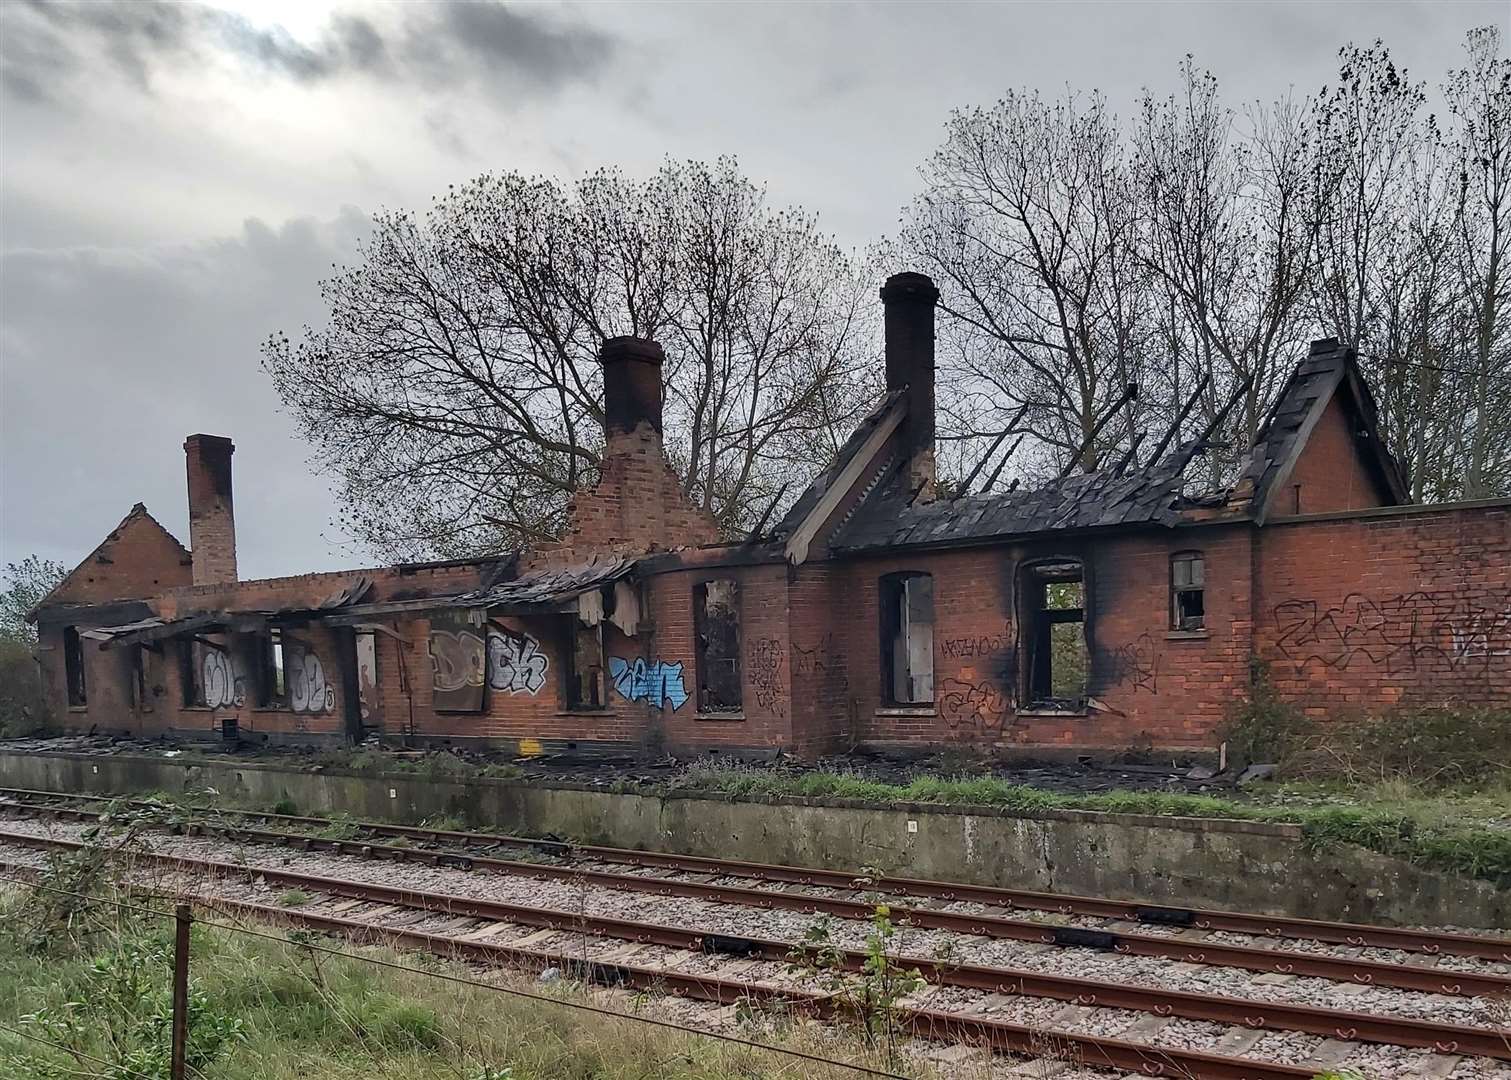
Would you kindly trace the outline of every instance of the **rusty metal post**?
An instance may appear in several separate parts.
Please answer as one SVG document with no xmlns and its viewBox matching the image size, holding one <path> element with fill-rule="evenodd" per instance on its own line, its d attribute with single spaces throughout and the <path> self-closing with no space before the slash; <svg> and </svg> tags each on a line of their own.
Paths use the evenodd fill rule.
<svg viewBox="0 0 1511 1080">
<path fill-rule="evenodd" d="M 191 917 L 189 904 L 178 904 L 175 908 L 175 940 L 172 997 L 172 1016 L 170 1074 L 171 1080 L 186 1080 L 186 1057 L 188 1026 L 188 984 Z"/>
</svg>

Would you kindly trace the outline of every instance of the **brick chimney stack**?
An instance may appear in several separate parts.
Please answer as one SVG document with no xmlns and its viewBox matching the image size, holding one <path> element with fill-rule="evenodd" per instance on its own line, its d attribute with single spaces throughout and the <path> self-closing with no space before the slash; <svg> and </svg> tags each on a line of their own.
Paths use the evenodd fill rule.
<svg viewBox="0 0 1511 1080">
<path fill-rule="evenodd" d="M 229 438 L 205 434 L 196 434 L 188 437 L 185 443 L 190 523 L 190 544 L 192 559 L 192 580 L 195 585 L 234 582 L 238 579 L 232 489 L 232 455 L 235 447 Z"/>
<path fill-rule="evenodd" d="M 935 493 L 935 306 L 941 294 L 928 276 L 913 271 L 891 275 L 879 292 L 884 305 L 886 384 L 889 391 L 906 390 L 907 414 L 901 430 L 908 461 L 908 483 L 919 501 L 932 501 Z"/>
<path fill-rule="evenodd" d="M 643 423 L 648 424 L 659 437 L 663 428 L 663 406 L 661 372 L 665 354 L 657 342 L 635 337 L 622 336 L 606 340 L 599 351 L 604 373 L 605 415 L 606 433 L 611 442 L 616 434 L 631 434 Z"/>
</svg>

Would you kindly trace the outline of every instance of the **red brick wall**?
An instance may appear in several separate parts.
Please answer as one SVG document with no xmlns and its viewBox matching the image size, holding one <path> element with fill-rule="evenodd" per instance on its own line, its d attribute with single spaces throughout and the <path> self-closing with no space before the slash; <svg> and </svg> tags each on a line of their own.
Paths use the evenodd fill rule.
<svg viewBox="0 0 1511 1080">
<path fill-rule="evenodd" d="M 869 559 L 846 566 L 845 617 L 850 690 L 863 739 L 884 744 L 959 743 L 985 750 L 1006 746 L 1169 747 L 1210 746 L 1226 705 L 1246 687 L 1251 625 L 1249 608 L 1250 552 L 1248 533 L 1243 527 L 1210 527 L 1130 536 Z M 1089 614 L 1090 694 L 1101 705 L 1081 715 L 1041 715 L 1018 709 L 1020 644 L 1014 598 L 1016 573 L 1022 563 L 1052 556 L 1079 558 L 1085 567 Z M 907 570 L 932 573 L 935 591 L 935 704 L 931 707 L 891 707 L 882 700 L 879 580 L 884 574 Z M 1206 558 L 1207 631 L 1201 635 L 1177 634 L 1169 629 L 1169 559 L 1175 552 L 1201 550 Z"/>
<path fill-rule="evenodd" d="M 1511 704 L 1511 506 L 1432 509 L 1428 506 L 1337 520 L 1274 522 L 1258 532 L 1257 651 L 1280 692 L 1316 712 L 1386 706 L 1399 702 L 1491 701 Z"/>
<path fill-rule="evenodd" d="M 846 620 L 851 616 L 846 588 L 848 580 L 841 566 L 816 562 L 796 568 L 789 591 L 790 668 L 793 705 L 791 751 L 806 758 L 850 749 L 857 738 L 857 714 L 851 692 L 851 670 L 863 665 L 863 658 L 848 656 Z"/>
<path fill-rule="evenodd" d="M 385 736 L 412 734 L 428 740 L 489 740 L 533 752 L 559 745 L 614 743 L 653 750 L 752 749 L 787 747 L 791 742 L 793 700 L 787 646 L 786 565 L 704 568 L 656 575 L 643 583 L 644 611 L 634 638 L 605 622 L 605 660 L 682 666 L 680 684 L 688 698 L 679 706 L 629 697 L 606 674 L 607 708 L 570 710 L 566 707 L 567 619 L 563 616 L 494 617 L 491 623 L 529 637 L 547 663 L 543 685 L 536 693 L 486 690 L 481 713 L 439 712 L 434 708 L 432 668 L 428 648 L 430 622 L 423 618 L 402 621 L 394 627 L 410 644 L 406 647 L 385 634 L 378 637 L 378 672 Z M 742 711 L 736 715 L 698 713 L 692 591 L 700 581 L 729 577 L 739 581 L 742 616 Z"/>
<path fill-rule="evenodd" d="M 1388 501 L 1363 462 L 1346 413 L 1335 395 L 1329 403 L 1312 432 L 1283 490 L 1275 493 L 1272 512 L 1285 515 L 1321 513 L 1384 506 Z"/>
<path fill-rule="evenodd" d="M 1265 661 L 1280 692 L 1314 711 L 1380 707 L 1403 701 L 1507 701 L 1511 694 L 1511 506 L 1386 510 L 1250 525 L 1206 525 L 1081 539 L 804 564 L 717 565 L 742 556 L 738 549 L 705 550 L 701 566 L 654 574 L 644 580 L 642 622 L 634 638 L 605 625 L 606 658 L 682 666 L 683 705 L 629 698 L 608 679 L 605 710 L 565 709 L 566 617 L 499 618 L 500 626 L 530 637 L 548 665 L 538 691 L 488 690 L 480 713 L 437 713 L 433 706 L 428 620 L 416 617 L 391 624 L 406 643 L 378 635 L 378 669 L 384 734 L 511 743 L 528 752 L 538 744 L 614 744 L 687 754 L 716 749 L 781 749 L 808 757 L 846 749 L 857 742 L 914 747 L 949 744 L 979 748 L 1212 748 L 1228 705 L 1247 691 L 1251 655 Z M 130 650 L 84 643 L 90 694 L 87 708 L 63 713 L 72 729 L 218 732 L 222 718 L 235 715 L 241 730 L 293 738 L 339 738 L 346 729 L 341 630 L 293 627 L 285 632 L 317 657 L 329 695 L 317 709 L 258 709 L 250 682 L 241 706 L 184 709 L 175 642 L 144 654 L 147 693 L 138 707 L 131 701 Z M 1044 714 L 1021 709 L 1016 579 L 1022 563 L 1048 557 L 1081 559 L 1086 571 L 1092 707 L 1082 714 Z M 892 709 L 883 702 L 878 581 L 884 574 L 902 570 L 932 573 L 935 587 L 934 704 Z M 694 588 L 716 577 L 740 582 L 743 710 L 735 716 L 703 716 L 697 706 Z M 313 605 L 357 576 L 344 573 L 174 589 L 152 602 L 164 614 Z M 1170 631 L 1169 565 L 1172 554 L 1195 550 L 1204 556 L 1206 630 L 1198 635 Z M 477 566 L 374 571 L 373 600 L 448 593 L 477 585 Z M 40 654 L 54 702 L 66 701 L 61 626 L 43 625 Z"/>
<path fill-rule="evenodd" d="M 519 744 L 523 753 L 535 751 L 534 743 L 636 742 L 642 734 L 641 710 L 615 694 L 606 677 L 606 709 L 568 709 L 565 678 L 568 667 L 567 619 L 563 616 L 495 617 L 489 623 L 528 640 L 530 649 L 545 658 L 544 680 L 538 691 L 484 688 L 482 712 L 442 712 L 433 707 L 434 671 L 429 649 L 430 619 L 418 618 L 401 622 L 395 627 L 407 644 L 381 634 L 378 639 L 378 674 L 385 736 L 413 735 L 462 743 L 477 739 Z M 604 623 L 605 657 L 626 654 L 624 635 L 611 624 Z M 486 628 L 477 627 L 480 637 Z"/>
<path fill-rule="evenodd" d="M 609 434 L 598 483 L 590 490 L 575 493 L 568 507 L 569 529 L 559 545 L 542 545 L 526 557 L 524 569 L 580 563 L 602 555 L 635 554 L 719 543 L 719 530 L 711 518 L 688 500 L 666 459 L 660 434 L 647 422 L 632 431 Z"/>
<path fill-rule="evenodd" d="M 192 578 L 188 552 L 138 505 L 92 554 L 72 572 L 47 600 L 49 604 L 92 604 L 121 599 L 149 597 L 171 587 L 188 584 Z"/>
<path fill-rule="evenodd" d="M 792 740 L 793 697 L 789 653 L 787 570 L 785 563 L 735 567 L 712 567 L 656 575 L 647 581 L 646 594 L 652 628 L 646 638 L 646 661 L 683 662 L 689 700 L 682 708 L 654 710 L 648 716 L 657 740 L 669 750 L 724 748 L 765 749 L 790 747 Z M 738 580 L 741 618 L 741 668 L 743 709 L 737 714 L 705 714 L 698 712 L 694 603 L 694 590 L 699 582 L 725 578 Z"/>
<path fill-rule="evenodd" d="M 40 664 L 44 689 L 53 719 L 64 731 L 85 732 L 93 729 L 101 732 L 139 734 L 143 731 L 142 719 L 132 707 L 129 656 L 124 650 L 100 651 L 98 642 L 84 640 L 80 642 L 85 678 L 86 704 L 82 706 L 69 705 L 63 625 L 44 624 L 40 626 L 35 654 Z"/>
<path fill-rule="evenodd" d="M 148 671 L 146 708 L 133 706 L 127 676 L 133 647 L 100 648 L 100 642 L 84 641 L 88 702 L 84 709 L 67 707 L 62 626 L 41 626 L 39 652 L 49 699 L 65 730 L 125 731 L 152 736 L 170 731 L 209 734 L 219 733 L 223 719 L 236 718 L 240 731 L 298 738 L 342 737 L 346 731 L 340 632 L 319 625 L 286 627 L 285 640 L 306 646 L 319 666 L 310 670 L 332 694 L 327 707 L 317 709 L 263 708 L 257 705 L 252 659 L 239 653 L 249 640 L 217 633 L 205 636 L 235 654 L 246 686 L 242 704 L 218 708 L 185 706 L 178 641 L 163 641 L 141 651 Z M 202 612 L 271 610 L 314 606 L 364 575 L 374 582 L 366 599 L 373 601 L 452 593 L 479 585 L 479 568 L 474 564 L 456 566 L 374 569 L 200 585 L 183 584 L 152 595 L 144 591 L 152 610 L 167 620 Z M 429 669 L 421 636 L 421 656 L 428 685 Z"/>
</svg>

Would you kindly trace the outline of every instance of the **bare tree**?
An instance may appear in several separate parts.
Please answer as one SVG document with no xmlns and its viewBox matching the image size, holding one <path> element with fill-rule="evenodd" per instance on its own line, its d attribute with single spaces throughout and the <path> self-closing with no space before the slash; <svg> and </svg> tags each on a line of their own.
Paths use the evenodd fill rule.
<svg viewBox="0 0 1511 1080">
<path fill-rule="evenodd" d="M 1304 335 L 1302 301 L 1315 246 L 1315 228 L 1308 223 L 1308 131 L 1304 109 L 1289 101 L 1249 109 L 1250 138 L 1234 138 L 1235 116 L 1221 103 L 1214 75 L 1197 70 L 1189 56 L 1181 67 L 1181 91 L 1161 101 L 1146 92 L 1133 136 L 1135 172 L 1142 224 L 1138 253 L 1162 291 L 1154 306 L 1161 337 L 1174 363 L 1150 366 L 1170 382 L 1167 409 L 1204 386 L 1191 420 L 1204 429 L 1241 385 L 1249 388 L 1218 438 L 1228 452 L 1208 454 L 1211 483 L 1223 481 L 1252 439 Z"/>
<path fill-rule="evenodd" d="M 874 377 L 859 356 L 872 339 L 859 316 L 865 289 L 853 261 L 802 212 L 775 210 L 729 159 L 712 165 L 669 163 L 645 182 L 606 169 L 573 185 L 511 173 L 482 177 L 439 198 L 423 219 L 406 212 L 380 212 L 359 261 L 321 284 L 331 321 L 294 341 L 277 334 L 264 347 L 264 363 L 282 400 L 313 445 L 317 462 L 337 476 L 347 531 L 387 558 L 467 554 L 559 535 L 569 494 L 594 479 L 603 447 L 602 382 L 595 354 L 604 339 L 625 333 L 656 338 L 667 348 L 667 447 L 688 493 L 731 531 L 748 522 L 786 483 L 820 467 L 874 392 Z"/>
<path fill-rule="evenodd" d="M 1464 476 L 1456 445 L 1462 441 L 1462 379 L 1443 360 L 1457 331 L 1460 298 L 1447 270 L 1450 207 L 1442 139 L 1434 117 L 1426 112 L 1426 89 L 1394 64 L 1386 47 L 1378 40 L 1368 47 L 1341 48 L 1338 83 L 1323 90 L 1314 109 L 1317 124 L 1315 214 L 1319 233 L 1318 266 L 1310 284 L 1313 310 L 1320 330 L 1356 346 L 1380 403 L 1382 429 L 1388 446 L 1406 468 L 1415 498 L 1454 497 Z"/>
<path fill-rule="evenodd" d="M 1312 280 L 1312 300 L 1318 322 L 1342 341 L 1363 343 L 1371 340 L 1378 306 L 1382 257 L 1400 227 L 1399 210 L 1407 184 L 1413 152 L 1428 132 L 1424 128 L 1424 85 L 1411 83 L 1404 69 L 1397 69 L 1382 41 L 1365 48 L 1352 45 L 1341 48 L 1338 84 L 1324 88 L 1313 109 L 1318 129 L 1315 164 L 1317 180 L 1318 261 Z"/>
<path fill-rule="evenodd" d="M 1511 238 L 1511 60 L 1502 56 L 1499 30 L 1488 26 L 1467 35 L 1467 67 L 1452 73 L 1443 91 L 1457 124 L 1457 168 L 1459 179 L 1454 221 L 1453 259 L 1465 306 L 1463 357 L 1466 363 L 1468 424 L 1463 492 L 1472 499 L 1511 490 L 1511 328 L 1506 309 L 1511 291 L 1507 262 Z"/>
<path fill-rule="evenodd" d="M 944 314 L 941 398 L 952 430 L 946 438 L 980 440 L 998 435 L 1021 406 L 1028 406 L 1024 425 L 1049 452 L 1042 465 L 1094 469 L 1133 432 L 1132 412 L 1121 424 L 1108 421 L 1129 383 L 1140 381 L 1146 313 L 1141 300 L 1141 269 L 1132 252 L 1136 225 L 1128 173 L 1115 122 L 1098 96 L 1083 102 L 1072 95 L 1052 104 L 1033 94 L 1015 92 L 988 109 L 957 110 L 948 121 L 944 143 L 923 168 L 926 190 L 910 207 L 899 245 L 939 283 Z"/>
<path fill-rule="evenodd" d="M 1463 475 L 1454 460 L 1462 416 L 1457 407 L 1462 381 L 1445 363 L 1452 349 L 1458 295 L 1451 271 L 1451 186 L 1447 168 L 1449 160 L 1439 139 L 1429 139 L 1419 146 L 1407 165 L 1407 179 L 1392 228 L 1380 248 L 1378 315 L 1367 347 L 1374 349 L 1363 361 L 1374 369 L 1373 385 L 1381 407 L 1386 443 L 1406 470 L 1413 500 L 1452 498 Z"/>
<path fill-rule="evenodd" d="M 1309 338 L 1333 336 L 1355 346 L 1377 396 L 1384 439 L 1407 470 L 1416 500 L 1477 497 L 1511 490 L 1511 332 L 1508 328 L 1508 245 L 1511 241 L 1511 72 L 1497 31 L 1470 32 L 1467 65 L 1442 88 L 1457 129 L 1446 140 L 1428 109 L 1425 84 L 1411 80 L 1382 43 L 1341 48 L 1338 79 L 1311 99 L 1252 106 L 1240 118 L 1221 102 L 1216 78 L 1187 58 L 1177 93 L 1161 98 L 1146 92 L 1135 123 L 1122 131 L 1097 97 L 1047 103 L 1032 93 L 1011 94 L 994 106 L 952 113 L 942 144 L 922 169 L 925 190 L 908 209 L 898 245 L 938 279 L 943 293 L 941 404 L 947 449 L 941 463 L 965 470 L 1016 416 L 1040 452 L 1015 468 L 1032 480 L 1071 462 L 1085 470 L 1104 466 L 1144 431 L 1171 423 L 1184 400 L 1197 395 L 1182 435 L 1209 428 L 1240 387 L 1248 388 L 1220 426 L 1204 461 L 1209 485 L 1229 480 Z M 1140 382 L 1138 401 L 1113 418 L 1125 381 Z"/>
</svg>

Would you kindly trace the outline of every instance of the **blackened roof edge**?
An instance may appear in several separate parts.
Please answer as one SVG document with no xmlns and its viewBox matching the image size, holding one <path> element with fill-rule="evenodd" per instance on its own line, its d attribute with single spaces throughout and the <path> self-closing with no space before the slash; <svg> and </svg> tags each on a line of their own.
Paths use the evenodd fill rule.
<svg viewBox="0 0 1511 1080">
<path fill-rule="evenodd" d="M 830 487 L 843 472 L 854 456 L 859 453 L 871 434 L 882 422 L 892 408 L 902 401 L 905 391 L 895 390 L 887 393 L 870 413 L 861 421 L 842 445 L 827 468 L 811 482 L 765 539 L 785 540 L 798 528 L 819 504 Z"/>
</svg>

